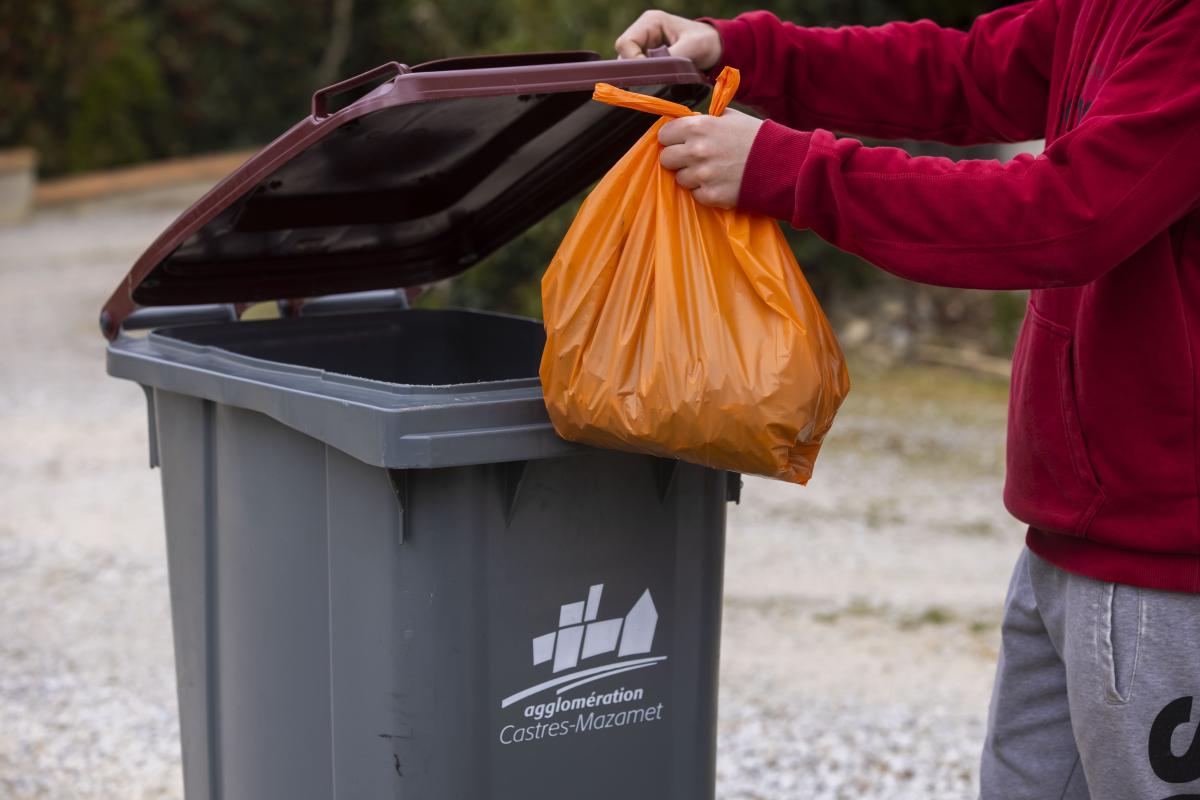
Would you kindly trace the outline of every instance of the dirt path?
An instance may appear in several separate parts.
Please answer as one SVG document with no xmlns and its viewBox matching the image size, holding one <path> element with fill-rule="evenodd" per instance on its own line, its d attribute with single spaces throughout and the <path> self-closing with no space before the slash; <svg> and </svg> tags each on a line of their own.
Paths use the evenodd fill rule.
<svg viewBox="0 0 1200 800">
<path fill-rule="evenodd" d="M 857 385 L 835 427 L 809 488 L 790 487 L 765 481 L 749 481 L 742 504 L 733 515 L 729 534 L 723 647 L 721 785 L 726 798 L 850 798 L 966 800 L 975 796 L 976 764 L 997 644 L 1000 605 L 1021 540 L 1021 529 L 1000 505 L 1005 386 L 938 371 L 908 369 L 881 376 L 858 371 Z"/>
<path fill-rule="evenodd" d="M 1005 386 L 926 368 L 876 375 L 856 369 L 856 386 L 808 489 L 748 479 L 741 506 L 731 510 L 723 648 L 720 796 L 727 798 L 971 799 L 980 726 L 985 712 L 1004 586 L 1020 544 L 1020 530 L 1000 506 Z M 148 241 L 174 216 L 183 194 L 41 215 L 25 226 L 0 230 L 0 551 L 0 794 L 6 798 L 176 798 L 181 796 L 169 615 L 157 473 L 148 469 L 143 397 L 135 386 L 107 378 L 95 318 L 104 298 Z"/>
</svg>

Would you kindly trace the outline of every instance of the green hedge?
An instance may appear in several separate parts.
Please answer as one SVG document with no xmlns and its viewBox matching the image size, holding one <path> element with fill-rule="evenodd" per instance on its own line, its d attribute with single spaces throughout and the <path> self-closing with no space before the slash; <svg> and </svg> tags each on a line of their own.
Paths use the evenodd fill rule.
<svg viewBox="0 0 1200 800">
<path fill-rule="evenodd" d="M 441 57 L 492 52 L 587 48 L 609 54 L 613 39 L 647 4 L 630 0 L 327 0 L 317 3 L 258 0 L 39 0 L 0 5 L 0 146 L 31 145 L 39 152 L 42 176 L 52 176 L 173 156 L 254 146 L 268 141 L 306 113 L 313 88 L 392 59 L 412 64 Z M 571 203 L 462 278 L 431 293 L 426 302 L 462 304 L 538 314 L 537 279 L 574 214 Z M 762 4 L 782 17 L 810 24 L 874 23 L 927 16 L 949 25 L 964 26 L 980 12 L 999 4 L 993 0 L 768 0 Z M 852 291 L 875 279 L 872 272 L 806 234 L 792 234 L 798 255 L 819 293 L 827 299 L 839 289 Z M 705 3 L 664 0 L 660 7 L 686 15 L 731 16 L 755 6 L 722 0 Z"/>
<path fill-rule="evenodd" d="M 490 52 L 586 48 L 610 53 L 612 40 L 646 5 L 628 0 L 447 0 L 443 2 L 380 0 L 326 0 L 316 3 L 263 0 L 42 0 L 0 3 L 0 146 L 32 145 L 40 152 L 42 175 L 49 176 L 133 163 L 147 159 L 241 147 L 266 142 L 306 113 L 309 95 L 320 84 L 393 59 L 412 64 L 440 57 Z M 929 15 L 947 24 L 962 25 L 991 4 L 985 0 L 780 0 L 763 4 L 784 17 L 816 24 L 873 23 Z M 703 4 L 666 0 L 661 7 L 684 14 L 732 15 L 753 6 L 721 0 Z M 340 59 L 325 58 L 332 44 L 336 53 L 337 7 L 351 20 Z"/>
</svg>

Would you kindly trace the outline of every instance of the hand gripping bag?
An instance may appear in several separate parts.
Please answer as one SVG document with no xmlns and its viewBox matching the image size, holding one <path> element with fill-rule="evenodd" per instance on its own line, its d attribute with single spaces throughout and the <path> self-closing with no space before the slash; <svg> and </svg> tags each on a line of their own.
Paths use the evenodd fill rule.
<svg viewBox="0 0 1200 800">
<path fill-rule="evenodd" d="M 550 417 L 561 437 L 588 444 L 676 458 L 712 467 L 807 483 L 822 440 L 850 386 L 843 353 L 775 220 L 700 205 L 659 162 L 658 130 L 670 119 L 697 113 L 679 104 L 598 84 L 593 99 L 662 116 L 604 177 L 586 199 L 541 281 L 547 341 L 539 372 Z M 715 84 L 709 114 L 721 115 L 737 90 L 738 72 L 726 67 Z"/>
</svg>

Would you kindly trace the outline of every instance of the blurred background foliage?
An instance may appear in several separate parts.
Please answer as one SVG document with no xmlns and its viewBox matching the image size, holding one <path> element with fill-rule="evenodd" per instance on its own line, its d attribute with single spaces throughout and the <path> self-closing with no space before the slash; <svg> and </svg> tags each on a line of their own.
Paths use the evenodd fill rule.
<svg viewBox="0 0 1200 800">
<path fill-rule="evenodd" d="M 647 6 L 647 0 L 329 0 L 301 3 L 273 0 L 0 0 L 0 147 L 25 144 L 38 150 L 42 178 L 176 156 L 260 146 L 306 115 L 312 90 L 391 59 L 411 64 L 454 55 L 581 48 L 610 54 L 614 38 Z M 925 315 L 938 330 L 954 334 L 956 312 L 967 324 L 982 329 L 987 350 L 1007 350 L 1021 315 L 1021 299 L 1010 295 L 978 296 L 964 306 L 960 294 L 907 285 L 831 248 L 810 234 L 791 232 L 797 256 L 832 315 L 875 317 L 880 296 L 901 307 L 894 316 L 910 328 Z M 540 312 L 537 279 L 574 215 L 578 202 L 567 205 L 463 277 L 431 290 L 422 302 L 498 309 L 534 315 Z M 999 0 L 761 0 L 757 2 L 660 0 L 656 7 L 688 16 L 730 16 L 761 6 L 784 18 L 812 25 L 869 24 L 928 17 L 948 26 L 966 27 L 976 15 L 1002 4 Z"/>
</svg>

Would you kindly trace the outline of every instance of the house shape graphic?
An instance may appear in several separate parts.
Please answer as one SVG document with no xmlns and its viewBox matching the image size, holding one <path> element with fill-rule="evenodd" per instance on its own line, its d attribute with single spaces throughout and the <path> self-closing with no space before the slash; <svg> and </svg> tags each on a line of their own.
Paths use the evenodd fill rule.
<svg viewBox="0 0 1200 800">
<path fill-rule="evenodd" d="M 618 657 L 647 653 L 651 651 L 657 624 L 658 614 L 649 590 L 645 590 L 624 618 L 597 619 L 604 583 L 590 586 L 586 601 L 571 602 L 560 606 L 558 630 L 536 637 L 532 639 L 533 664 L 537 666 L 553 660 L 553 673 L 573 668 L 583 659 L 615 651 Z"/>
</svg>

